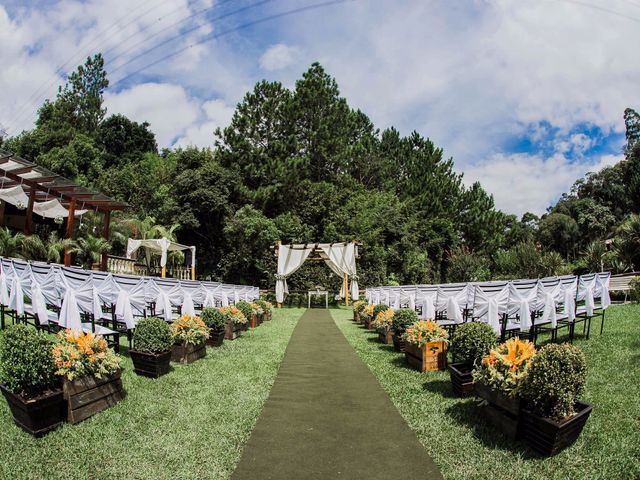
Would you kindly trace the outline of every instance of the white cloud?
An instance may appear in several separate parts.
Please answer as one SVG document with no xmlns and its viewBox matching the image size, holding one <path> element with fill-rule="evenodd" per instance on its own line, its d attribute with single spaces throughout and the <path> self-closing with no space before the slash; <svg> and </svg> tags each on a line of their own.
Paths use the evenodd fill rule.
<svg viewBox="0 0 640 480">
<path fill-rule="evenodd" d="M 205 116 L 204 120 L 193 124 L 185 131 L 184 135 L 175 142 L 175 146 L 189 146 L 212 147 L 214 142 L 214 137 L 213 133 L 217 127 L 223 128 L 229 124 L 234 112 L 234 108 L 229 106 L 222 99 L 217 99 L 205 102 L 202 106 Z"/>
<path fill-rule="evenodd" d="M 569 161 L 564 155 L 557 153 L 547 158 L 539 155 L 521 154 L 496 154 L 466 169 L 464 177 L 465 183 L 470 184 L 475 181 L 480 181 L 485 189 L 493 194 L 497 207 L 506 212 L 521 215 L 528 211 L 541 214 L 556 201 L 560 194 L 567 191 L 574 181 L 588 172 L 596 172 L 621 160 L 622 156 L 604 155 L 597 159 L 596 163 L 587 165 Z"/>
<path fill-rule="evenodd" d="M 140 84 L 116 94 L 106 94 L 105 103 L 110 113 L 120 113 L 138 122 L 148 121 L 160 147 L 170 146 L 175 138 L 187 130 L 200 117 L 200 107 L 198 101 L 190 97 L 182 86 L 178 85 L 154 83 Z"/>
<path fill-rule="evenodd" d="M 281 43 L 270 46 L 259 59 L 260 66 L 265 70 L 270 71 L 280 70 L 290 66 L 294 63 L 298 55 L 298 48 L 288 46 L 282 43 Z"/>
</svg>

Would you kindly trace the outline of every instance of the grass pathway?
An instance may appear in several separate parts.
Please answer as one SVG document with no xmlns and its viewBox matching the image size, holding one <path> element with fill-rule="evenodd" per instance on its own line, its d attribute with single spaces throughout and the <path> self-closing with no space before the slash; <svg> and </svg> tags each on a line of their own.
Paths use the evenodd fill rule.
<svg viewBox="0 0 640 480">
<path fill-rule="evenodd" d="M 439 472 L 375 378 L 358 357 L 335 324 L 327 310 L 308 310 L 301 318 L 292 336 L 273 388 L 249 440 L 244 448 L 242 458 L 232 478 L 236 480 L 251 479 L 364 479 L 368 480 L 398 478 L 441 479 Z"/>
<path fill-rule="evenodd" d="M 379 343 L 375 332 L 367 331 L 353 322 L 351 309 L 332 310 L 335 322 L 363 361 L 378 379 L 399 411 L 448 480 L 488 479 L 493 480 L 531 479 L 596 480 L 600 479 L 633 480 L 640 479 L 640 348 L 640 305 L 612 306 L 607 312 L 604 335 L 599 334 L 600 323 L 594 321 L 590 340 L 579 339 L 574 343 L 584 350 L 587 359 L 588 373 L 586 390 L 582 398 L 595 406 L 593 412 L 576 444 L 552 458 L 538 458 L 520 442 L 508 443 L 478 416 L 478 410 L 473 399 L 460 399 L 453 396 L 448 372 L 419 373 L 407 367 L 402 355 L 394 352 L 392 347 Z"/>
<path fill-rule="evenodd" d="M 124 362 L 123 383 L 127 394 L 125 400 L 113 407 L 77 425 L 65 425 L 41 439 L 34 439 L 15 426 L 5 401 L 0 401 L 0 479 L 9 479 L 226 479 L 231 475 L 272 386 L 292 332 L 304 309 L 284 309 L 274 311 L 273 320 L 233 341 L 225 341 L 221 348 L 208 348 L 207 357 L 191 365 L 172 364 L 174 371 L 156 380 L 136 376 L 125 347 L 123 351 Z"/>
</svg>

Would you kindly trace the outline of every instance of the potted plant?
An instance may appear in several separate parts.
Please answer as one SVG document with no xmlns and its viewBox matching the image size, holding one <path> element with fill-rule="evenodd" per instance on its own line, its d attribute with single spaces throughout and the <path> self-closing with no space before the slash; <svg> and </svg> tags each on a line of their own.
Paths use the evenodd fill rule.
<svg viewBox="0 0 640 480">
<path fill-rule="evenodd" d="M 209 336 L 209 329 L 204 323 L 200 317 L 184 314 L 177 320 L 172 323 L 171 328 L 174 339 L 171 361 L 188 364 L 206 356 L 206 341 Z"/>
<path fill-rule="evenodd" d="M 271 303 L 264 300 L 256 300 L 255 304 L 258 304 L 263 311 L 263 315 L 262 319 L 263 321 L 267 321 L 271 320 L 272 316 L 272 305 Z"/>
<path fill-rule="evenodd" d="M 526 375 L 531 361 L 536 353 L 534 343 L 515 337 L 507 341 L 491 351 L 473 371 L 474 386 L 476 394 L 484 400 L 486 404 L 485 412 L 491 423 L 510 439 L 519 437 L 520 403 L 518 392 Z"/>
<path fill-rule="evenodd" d="M 368 304 L 364 301 L 359 300 L 355 302 L 354 302 L 352 306 L 353 308 L 353 318 L 354 322 L 359 322 L 360 320 L 359 318 L 362 311 L 366 306 Z"/>
<path fill-rule="evenodd" d="M 372 315 L 365 318 L 365 325 L 367 329 L 371 330 L 375 330 L 376 328 L 374 324 L 375 318 L 381 313 L 391 308 L 387 305 L 383 304 L 379 304 L 374 306 Z"/>
<path fill-rule="evenodd" d="M 405 344 L 403 336 L 405 332 L 406 328 L 418 321 L 418 317 L 416 313 L 413 309 L 405 308 L 401 308 L 394 313 L 392 324 L 393 334 L 394 351 L 405 353 Z"/>
<path fill-rule="evenodd" d="M 254 302 L 250 304 L 252 309 L 252 323 L 251 328 L 255 328 L 260 325 L 262 324 L 264 311 L 260 305 L 260 304 Z"/>
<path fill-rule="evenodd" d="M 444 370 L 446 366 L 446 355 L 448 340 L 448 335 L 447 331 L 435 322 L 431 320 L 419 320 L 407 328 L 404 334 L 405 346 L 405 358 L 408 364 L 417 369 L 421 372 L 430 371 Z"/>
<path fill-rule="evenodd" d="M 247 323 L 247 320 L 242 311 L 235 306 L 221 307 L 220 312 L 225 316 L 225 339 L 230 340 L 236 339 L 244 329 L 244 327 Z"/>
<path fill-rule="evenodd" d="M 454 393 L 460 397 L 468 396 L 474 393 L 474 384 L 472 372 L 474 366 L 481 361 L 484 356 L 488 354 L 490 350 L 496 346 L 496 335 L 490 325 L 482 322 L 467 322 L 457 327 L 451 339 L 450 346 L 450 352 L 454 363 L 448 365 L 449 371 Z"/>
<path fill-rule="evenodd" d="M 217 308 L 208 307 L 203 309 L 201 315 L 202 320 L 209 329 L 209 337 L 207 340 L 207 345 L 217 347 L 222 346 L 225 335 L 226 318 L 224 314 Z"/>
<path fill-rule="evenodd" d="M 244 316 L 247 320 L 247 322 L 243 324 L 245 330 L 250 327 L 254 329 L 257 324 L 256 320 L 253 317 L 254 313 L 251 304 L 245 301 L 238 301 L 235 306 L 242 312 Z"/>
<path fill-rule="evenodd" d="M 56 374 L 63 377 L 63 395 L 67 403 L 67 421 L 71 423 L 77 423 L 109 407 L 123 399 L 123 393 L 121 375 L 120 358 L 112 349 L 108 347 L 105 339 L 92 333 L 74 333 L 70 330 L 58 332 L 58 342 L 53 349 L 53 355 L 57 370 Z"/>
<path fill-rule="evenodd" d="M 528 445 L 539 453 L 549 456 L 557 453 L 564 448 L 574 443 L 580 434 L 589 417 L 593 407 L 577 399 L 583 391 L 586 379 L 586 362 L 584 354 L 579 348 L 569 344 L 550 344 L 542 347 L 530 363 L 527 374 L 522 383 L 520 395 L 523 400 L 523 407 L 521 413 L 521 436 Z"/>
<path fill-rule="evenodd" d="M 55 375 L 56 367 L 52 354 L 53 340 L 46 335 L 21 324 L 8 327 L 0 336 L 0 387 L 12 413 L 16 425 L 32 435 L 39 437 L 59 426 L 63 421 L 66 413 L 64 400 L 59 378 Z"/>
<path fill-rule="evenodd" d="M 153 378 L 157 378 L 169 372 L 172 352 L 174 340 L 170 326 L 165 320 L 155 317 L 150 317 L 142 319 L 138 322 L 133 334 L 133 349 L 129 350 L 134 366 L 134 370 L 137 374 Z"/>
<path fill-rule="evenodd" d="M 378 331 L 379 339 L 382 343 L 387 344 L 391 344 L 393 341 L 393 332 L 392 328 L 394 313 L 393 309 L 390 308 L 384 311 L 383 311 L 378 314 L 373 322 L 373 324 Z"/>
<path fill-rule="evenodd" d="M 358 320 L 360 324 L 366 325 L 367 319 L 373 316 L 375 305 L 371 304 L 369 304 L 364 307 L 360 313 Z"/>
</svg>

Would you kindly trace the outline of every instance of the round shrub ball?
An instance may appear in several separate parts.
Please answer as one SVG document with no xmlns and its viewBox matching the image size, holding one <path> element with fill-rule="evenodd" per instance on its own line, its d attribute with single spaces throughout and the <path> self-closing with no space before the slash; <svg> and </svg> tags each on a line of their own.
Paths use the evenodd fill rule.
<svg viewBox="0 0 640 480">
<path fill-rule="evenodd" d="M 155 317 L 150 317 L 140 320 L 136 326 L 133 336 L 133 342 L 134 350 L 141 352 L 153 354 L 162 353 L 166 352 L 172 349 L 175 342 L 169 325 L 165 320 Z"/>
<path fill-rule="evenodd" d="M 56 368 L 52 353 L 55 342 L 52 338 L 25 325 L 18 324 L 9 327 L 0 335 L 0 382 L 4 384 L 8 390 L 15 394 L 27 397 L 36 396 L 51 388 L 59 386 L 59 380 L 55 374 Z"/>
<path fill-rule="evenodd" d="M 252 309 L 251 304 L 245 301 L 240 301 L 235 304 L 235 305 L 244 315 L 248 322 L 252 317 Z"/>
<path fill-rule="evenodd" d="M 376 318 L 378 314 L 387 310 L 390 308 L 388 305 L 382 304 L 377 304 L 379 305 L 375 305 L 373 311 L 373 318 Z"/>
<path fill-rule="evenodd" d="M 359 302 L 356 307 L 356 312 L 361 313 L 367 305 L 367 302 L 365 301 L 361 301 L 363 302 Z"/>
<path fill-rule="evenodd" d="M 479 362 L 493 348 L 497 345 L 497 337 L 491 326 L 486 323 L 478 322 L 468 322 L 461 325 L 457 326 L 451 339 L 450 348 L 454 361 L 459 361 L 473 365 Z"/>
<path fill-rule="evenodd" d="M 208 307 L 203 309 L 201 314 L 201 318 L 206 325 L 212 330 L 217 332 L 221 331 L 225 329 L 226 320 L 224 314 L 217 308 Z"/>
<path fill-rule="evenodd" d="M 419 320 L 416 312 L 412 309 L 408 308 L 401 308 L 394 313 L 393 322 L 393 328 L 396 334 L 399 335 L 403 334 L 407 328 Z"/>
<path fill-rule="evenodd" d="M 584 354 L 577 346 L 566 343 L 564 344 L 549 344 L 540 348 L 530 364 L 527 375 L 524 379 L 520 394 L 529 409 L 536 415 L 557 420 L 561 420 L 575 414 L 574 406 L 579 395 L 583 392 L 586 380 L 586 362 Z"/>
</svg>

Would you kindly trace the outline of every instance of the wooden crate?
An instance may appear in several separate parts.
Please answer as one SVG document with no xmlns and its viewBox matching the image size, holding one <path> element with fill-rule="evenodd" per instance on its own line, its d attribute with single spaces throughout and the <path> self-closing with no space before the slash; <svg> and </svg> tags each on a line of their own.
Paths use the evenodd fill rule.
<svg viewBox="0 0 640 480">
<path fill-rule="evenodd" d="M 6 389 L 5 385 L 0 385 L 0 388 L 6 400 L 13 415 L 14 421 L 23 430 L 36 437 L 40 437 L 61 425 L 66 415 L 65 404 L 62 389 L 58 389 L 54 391 L 48 392 L 38 397 L 26 400 L 22 397 L 15 394 Z"/>
<path fill-rule="evenodd" d="M 197 345 L 189 344 L 175 344 L 172 351 L 171 361 L 186 364 L 192 363 L 206 356 L 206 342 L 204 341 Z"/>
<path fill-rule="evenodd" d="M 378 329 L 378 340 L 385 344 L 392 344 L 393 340 L 394 334 L 392 329 L 385 329 L 387 330 Z"/>
<path fill-rule="evenodd" d="M 99 379 L 91 376 L 87 376 L 71 381 L 65 379 L 63 383 L 63 394 L 64 398 L 67 402 L 67 422 L 74 424 L 80 422 L 110 407 L 123 399 L 123 391 L 121 377 L 121 369 L 113 374 Z"/>
<path fill-rule="evenodd" d="M 225 337 L 223 337 L 227 340 L 234 340 L 240 335 L 243 330 L 243 326 L 232 322 L 228 322 L 226 325 L 225 330 Z"/>
<path fill-rule="evenodd" d="M 430 342 L 419 348 L 415 345 L 405 341 L 405 356 L 407 363 L 421 372 L 443 370 L 446 368 L 446 347 L 443 340 L 438 342 Z"/>
<path fill-rule="evenodd" d="M 157 378 L 169 372 L 170 370 L 170 363 L 172 352 L 168 351 L 160 354 L 152 354 L 144 352 L 139 352 L 134 350 L 130 350 L 129 353 L 134 365 L 134 370 L 137 374 L 151 378 Z"/>
</svg>

